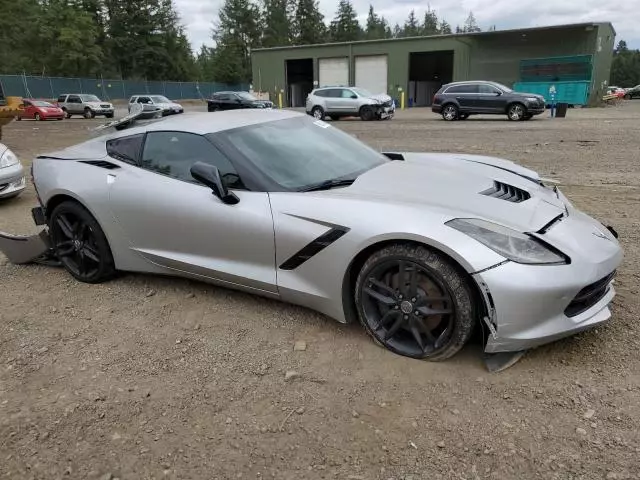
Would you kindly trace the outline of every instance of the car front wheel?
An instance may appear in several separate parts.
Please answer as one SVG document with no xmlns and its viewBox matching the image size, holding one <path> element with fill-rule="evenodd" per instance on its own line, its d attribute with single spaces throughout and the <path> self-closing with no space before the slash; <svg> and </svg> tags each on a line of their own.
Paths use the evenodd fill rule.
<svg viewBox="0 0 640 480">
<path fill-rule="evenodd" d="M 87 119 L 91 119 L 95 117 L 95 113 L 89 108 L 85 108 L 84 113 L 84 117 Z"/>
<path fill-rule="evenodd" d="M 524 120 L 527 114 L 526 109 L 521 103 L 516 103 L 509 106 L 507 113 L 509 120 L 515 121 L 519 121 Z"/>
<path fill-rule="evenodd" d="M 317 106 L 312 109 L 312 113 L 311 111 L 313 117 L 319 120 L 323 120 L 325 116 L 324 110 L 319 106 Z"/>
<path fill-rule="evenodd" d="M 442 111 L 442 116 L 444 120 L 448 121 L 452 121 L 457 119 L 459 114 L 458 112 L 458 108 L 454 105 L 453 104 L 449 104 L 445 106 L 444 107 Z"/>
<path fill-rule="evenodd" d="M 355 299 L 359 318 L 368 334 L 378 343 L 393 352 L 404 356 L 435 361 L 446 359 L 456 354 L 470 338 L 475 322 L 473 296 L 464 274 L 440 253 L 420 245 L 398 243 L 383 248 L 372 255 L 364 264 L 358 276 L 355 291 Z"/>
<path fill-rule="evenodd" d="M 85 283 L 98 283 L 103 282 L 113 277 L 115 273 L 114 260 L 107 240 L 100 226 L 90 213 L 78 203 L 71 201 L 66 201 L 54 208 L 49 221 L 49 229 L 51 237 L 52 246 L 58 258 L 66 270 L 76 279 Z"/>
</svg>

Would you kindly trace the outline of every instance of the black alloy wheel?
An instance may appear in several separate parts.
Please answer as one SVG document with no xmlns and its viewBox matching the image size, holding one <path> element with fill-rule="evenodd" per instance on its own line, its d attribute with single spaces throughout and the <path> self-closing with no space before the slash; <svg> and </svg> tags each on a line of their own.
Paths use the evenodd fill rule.
<svg viewBox="0 0 640 480">
<path fill-rule="evenodd" d="M 462 348 L 471 335 L 475 322 L 472 295 L 466 280 L 458 269 L 440 254 L 422 246 L 395 244 L 378 251 L 364 264 L 357 281 L 355 298 L 360 319 L 368 333 L 380 344 L 395 353 L 408 357 L 433 360 L 443 360 L 452 356 Z"/>
<path fill-rule="evenodd" d="M 76 202 L 69 201 L 62 203 L 55 208 L 50 218 L 49 229 L 53 249 L 57 257 L 68 272 L 79 281 L 86 283 L 99 283 L 109 279 L 115 274 L 114 261 L 106 238 L 101 228 L 91 214 Z"/>
</svg>

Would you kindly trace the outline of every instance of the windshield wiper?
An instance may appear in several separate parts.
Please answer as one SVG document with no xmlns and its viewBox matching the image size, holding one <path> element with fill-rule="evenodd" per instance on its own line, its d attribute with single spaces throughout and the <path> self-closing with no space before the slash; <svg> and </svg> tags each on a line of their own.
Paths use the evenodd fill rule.
<svg viewBox="0 0 640 480">
<path fill-rule="evenodd" d="M 298 191 L 305 192 L 313 191 L 328 190 L 337 187 L 348 186 L 354 183 L 356 179 L 336 179 L 332 180 L 329 180 L 307 187 Z"/>
</svg>

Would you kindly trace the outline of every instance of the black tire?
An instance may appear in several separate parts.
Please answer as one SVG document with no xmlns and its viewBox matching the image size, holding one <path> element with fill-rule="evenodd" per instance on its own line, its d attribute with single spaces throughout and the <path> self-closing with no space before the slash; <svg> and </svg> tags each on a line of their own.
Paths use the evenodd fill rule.
<svg viewBox="0 0 640 480">
<path fill-rule="evenodd" d="M 625 94 L 624 97 L 624 99 L 629 100 L 633 99 L 632 98 L 631 95 L 627 94 Z"/>
<path fill-rule="evenodd" d="M 73 201 L 66 201 L 54 208 L 49 220 L 49 229 L 52 247 L 65 269 L 76 279 L 81 282 L 94 284 L 103 282 L 113 278 L 116 272 L 113 257 L 107 240 L 100 226 L 91 214 L 82 206 L 78 203 Z"/>
<path fill-rule="evenodd" d="M 469 114 L 467 113 L 460 113 L 458 117 L 459 120 L 465 120 L 469 118 Z"/>
<path fill-rule="evenodd" d="M 15 117 L 16 121 L 21 121 L 22 119 L 22 117 L 18 115 L 18 116 Z"/>
<path fill-rule="evenodd" d="M 512 121 L 520 121 L 524 120 L 527 114 L 526 107 L 521 103 L 514 103 L 508 106 L 507 113 L 508 119 Z"/>
<path fill-rule="evenodd" d="M 442 106 L 442 116 L 445 121 L 453 121 L 458 119 L 459 117 L 459 111 L 457 106 L 453 104 L 450 103 Z"/>
<path fill-rule="evenodd" d="M 362 106 L 359 113 L 360 118 L 364 121 L 370 121 L 374 119 L 375 117 L 375 113 L 373 109 L 371 107 L 367 106 Z"/>
<path fill-rule="evenodd" d="M 39 113 L 36 112 L 34 115 L 34 120 L 37 121 L 41 121 L 42 119 Z"/>
<path fill-rule="evenodd" d="M 110 114 L 105 114 L 105 117 L 110 119 L 114 117 L 114 114 L 112 113 Z"/>
<path fill-rule="evenodd" d="M 312 116 L 318 120 L 324 120 L 325 114 L 323 108 L 319 106 L 315 106 L 312 110 L 311 112 Z"/>
<path fill-rule="evenodd" d="M 88 107 L 84 109 L 84 118 L 88 119 L 92 119 L 95 117 L 95 113 L 89 108 Z"/>
<path fill-rule="evenodd" d="M 339 121 L 340 119 L 340 117 L 336 115 L 331 115 L 330 117 L 332 121 Z"/>
<path fill-rule="evenodd" d="M 62 109 L 65 114 L 67 119 L 71 118 L 73 116 L 65 109 L 67 108 L 64 108 Z"/>
<path fill-rule="evenodd" d="M 380 345 L 399 355 L 433 361 L 445 360 L 456 354 L 471 337 L 475 324 L 475 311 L 472 291 L 466 278 L 459 268 L 438 252 L 424 246 L 412 244 L 397 243 L 385 247 L 371 255 L 360 270 L 355 287 L 355 300 L 360 321 L 369 335 Z M 399 278 L 400 271 L 404 271 L 402 282 Z"/>
</svg>

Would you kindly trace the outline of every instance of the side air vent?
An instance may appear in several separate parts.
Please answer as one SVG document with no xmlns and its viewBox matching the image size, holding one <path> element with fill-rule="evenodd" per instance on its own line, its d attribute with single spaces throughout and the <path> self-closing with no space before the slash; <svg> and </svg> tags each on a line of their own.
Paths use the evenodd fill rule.
<svg viewBox="0 0 640 480">
<path fill-rule="evenodd" d="M 110 170 L 112 170 L 120 168 L 121 167 L 117 165 L 107 161 L 99 160 L 91 160 L 87 161 L 80 161 L 80 163 L 84 163 L 90 165 L 96 166 L 102 168 Z"/>
<path fill-rule="evenodd" d="M 491 188 L 481 192 L 480 194 L 499 199 L 515 203 L 523 202 L 531 198 L 530 194 L 526 191 L 516 187 L 496 181 L 494 181 L 494 186 Z"/>
</svg>

